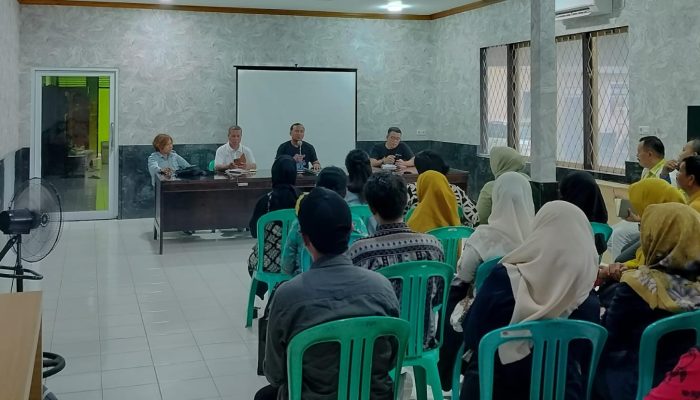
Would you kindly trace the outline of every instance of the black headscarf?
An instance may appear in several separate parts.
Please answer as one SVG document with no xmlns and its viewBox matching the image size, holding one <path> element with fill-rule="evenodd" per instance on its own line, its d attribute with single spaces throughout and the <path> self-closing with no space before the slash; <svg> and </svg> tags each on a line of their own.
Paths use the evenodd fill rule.
<svg viewBox="0 0 700 400">
<path fill-rule="evenodd" d="M 350 151 L 346 157 L 345 162 L 346 169 L 348 173 L 348 191 L 357 194 L 361 201 L 364 202 L 364 195 L 363 191 L 365 183 L 372 174 L 372 168 L 368 154 L 364 151 L 359 149 L 355 149 Z"/>
<path fill-rule="evenodd" d="M 421 174 L 426 171 L 431 170 L 439 172 L 445 175 L 449 172 L 450 168 L 448 164 L 444 160 L 437 152 L 430 150 L 426 150 L 416 153 L 414 162 L 418 174 Z"/>
<path fill-rule="evenodd" d="M 271 172 L 272 190 L 269 195 L 269 206 L 267 212 L 284 209 L 294 208 L 299 194 L 298 189 L 295 187 L 297 175 L 296 164 L 292 157 L 284 155 L 276 159 L 272 167 Z"/>
<path fill-rule="evenodd" d="M 599 187 L 592 175 L 588 172 L 578 171 L 569 174 L 560 182 L 559 189 L 561 199 L 577 206 L 584 212 L 590 222 L 607 223 L 608 219 L 608 215 L 605 203 Z"/>
</svg>

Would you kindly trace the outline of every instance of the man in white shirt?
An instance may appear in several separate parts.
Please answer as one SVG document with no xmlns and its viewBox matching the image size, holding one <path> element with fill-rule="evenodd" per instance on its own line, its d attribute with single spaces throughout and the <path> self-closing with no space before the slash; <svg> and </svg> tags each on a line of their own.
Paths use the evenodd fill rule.
<svg viewBox="0 0 700 400">
<path fill-rule="evenodd" d="M 249 170 L 256 169 L 255 159 L 251 149 L 241 144 L 242 136 L 242 128 L 237 125 L 232 125 L 228 131 L 228 142 L 218 148 L 216 152 L 215 161 L 215 167 L 216 171 L 223 171 L 236 168 Z"/>
</svg>

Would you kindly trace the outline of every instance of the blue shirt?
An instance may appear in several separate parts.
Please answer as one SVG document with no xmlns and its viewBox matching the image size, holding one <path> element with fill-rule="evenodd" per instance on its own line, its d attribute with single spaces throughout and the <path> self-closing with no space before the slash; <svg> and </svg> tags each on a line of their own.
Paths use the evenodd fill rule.
<svg viewBox="0 0 700 400">
<path fill-rule="evenodd" d="M 171 151 L 167 156 L 165 156 L 159 152 L 153 152 L 148 158 L 148 169 L 151 176 L 152 184 L 155 187 L 156 175 L 163 169 L 170 168 L 174 171 L 192 166 L 184 158 L 178 155 L 175 151 Z"/>
</svg>

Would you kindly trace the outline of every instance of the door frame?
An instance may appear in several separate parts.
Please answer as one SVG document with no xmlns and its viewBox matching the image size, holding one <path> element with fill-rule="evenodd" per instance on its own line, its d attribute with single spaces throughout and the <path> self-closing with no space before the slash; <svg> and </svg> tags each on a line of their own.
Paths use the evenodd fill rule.
<svg viewBox="0 0 700 400">
<path fill-rule="evenodd" d="M 118 94 L 117 90 L 118 74 L 118 69 L 114 68 L 32 68 L 31 108 L 30 123 L 32 131 L 30 145 L 30 177 L 41 177 L 41 134 L 41 120 L 42 104 L 41 100 L 42 76 L 77 76 L 96 77 L 110 75 L 110 126 L 111 126 L 108 163 L 109 171 L 108 186 L 109 190 L 107 211 L 87 211 L 63 212 L 63 220 L 88 220 L 113 219 L 118 217 L 118 206 L 119 192 L 118 179 L 119 175 L 118 132 Z"/>
</svg>

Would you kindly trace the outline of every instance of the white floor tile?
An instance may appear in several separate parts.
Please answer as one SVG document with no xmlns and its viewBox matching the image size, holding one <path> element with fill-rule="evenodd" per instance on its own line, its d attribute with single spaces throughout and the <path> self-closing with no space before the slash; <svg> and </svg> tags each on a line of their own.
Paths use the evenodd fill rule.
<svg viewBox="0 0 700 400">
<path fill-rule="evenodd" d="M 102 373 L 102 387 L 105 389 L 111 388 L 133 386 L 158 383 L 157 382 L 155 371 L 153 366 L 146 367 L 142 367 L 104 371 Z"/>
<path fill-rule="evenodd" d="M 141 351 L 137 352 L 131 352 L 112 354 L 104 354 L 101 358 L 102 371 L 107 370 L 131 368 L 154 365 L 153 364 L 150 353 Z"/>
<path fill-rule="evenodd" d="M 156 371 L 159 382 L 176 381 L 201 378 L 207 378 L 211 376 L 206 364 L 202 361 L 198 361 L 196 362 L 164 365 L 156 366 Z"/>
<path fill-rule="evenodd" d="M 197 400 L 214 397 L 218 397 L 219 393 L 216 386 L 211 378 L 201 378 L 203 379 L 198 379 L 170 382 L 165 382 L 160 384 L 162 394 L 164 399 L 173 400 Z"/>
<path fill-rule="evenodd" d="M 46 385 L 53 393 L 63 393 L 89 391 L 101 389 L 101 378 L 99 372 L 88 372 L 90 373 L 85 373 L 61 376 L 60 374 L 48 379 Z"/>
<path fill-rule="evenodd" d="M 248 355 L 248 347 L 242 341 L 237 343 L 218 343 L 199 346 L 201 353 L 205 360 L 221 358 L 241 357 Z"/>
<path fill-rule="evenodd" d="M 194 346 L 187 346 L 189 347 L 184 347 L 164 349 L 151 349 L 154 365 L 159 365 L 176 364 L 203 360 L 201 353 L 198 347 Z"/>
<path fill-rule="evenodd" d="M 96 391 L 89 391 L 69 393 L 59 393 L 53 392 L 59 400 L 102 400 L 102 393 L 101 389 Z"/>
<path fill-rule="evenodd" d="M 149 385 L 135 386 L 107 389 L 103 389 L 103 400 L 160 400 L 162 399 L 159 386 L 154 384 Z"/>
</svg>

